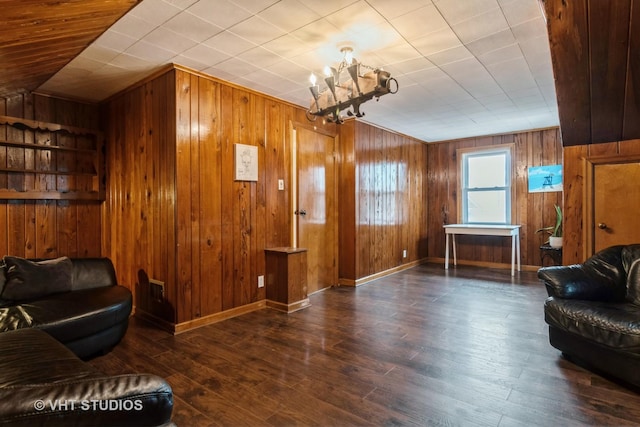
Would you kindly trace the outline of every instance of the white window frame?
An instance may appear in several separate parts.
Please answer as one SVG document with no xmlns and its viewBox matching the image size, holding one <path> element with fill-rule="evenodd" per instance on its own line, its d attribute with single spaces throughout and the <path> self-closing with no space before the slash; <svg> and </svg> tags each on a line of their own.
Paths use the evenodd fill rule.
<svg viewBox="0 0 640 427">
<path fill-rule="evenodd" d="M 503 144 L 490 146 L 459 149 L 456 152 L 459 172 L 458 179 L 458 217 L 460 222 L 466 224 L 493 224 L 498 225 L 513 224 L 514 212 L 513 205 L 515 200 L 514 169 L 514 144 Z M 467 159 L 471 157 L 504 153 L 506 156 L 505 171 L 506 175 L 506 187 L 479 188 L 471 189 L 467 188 L 468 168 L 468 163 Z M 505 209 L 505 222 L 468 222 L 467 194 L 470 190 L 475 191 L 501 190 L 505 192 L 505 198 L 506 202 Z"/>
</svg>

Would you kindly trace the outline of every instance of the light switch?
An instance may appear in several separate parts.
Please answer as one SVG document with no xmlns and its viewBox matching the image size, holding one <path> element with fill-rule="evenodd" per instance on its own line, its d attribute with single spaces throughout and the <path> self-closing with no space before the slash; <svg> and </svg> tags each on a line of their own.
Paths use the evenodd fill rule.
<svg viewBox="0 0 640 427">
<path fill-rule="evenodd" d="M 279 179 L 278 182 L 278 190 L 284 190 L 284 181 L 283 179 Z"/>
</svg>

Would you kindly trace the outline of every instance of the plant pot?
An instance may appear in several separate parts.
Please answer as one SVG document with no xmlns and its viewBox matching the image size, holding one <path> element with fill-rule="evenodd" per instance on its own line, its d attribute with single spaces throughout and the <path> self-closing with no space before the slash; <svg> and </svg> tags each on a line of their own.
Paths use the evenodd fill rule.
<svg viewBox="0 0 640 427">
<path fill-rule="evenodd" d="M 555 237 L 551 236 L 553 237 L 549 237 L 549 245 L 554 248 L 561 248 L 562 246 L 562 237 Z"/>
</svg>

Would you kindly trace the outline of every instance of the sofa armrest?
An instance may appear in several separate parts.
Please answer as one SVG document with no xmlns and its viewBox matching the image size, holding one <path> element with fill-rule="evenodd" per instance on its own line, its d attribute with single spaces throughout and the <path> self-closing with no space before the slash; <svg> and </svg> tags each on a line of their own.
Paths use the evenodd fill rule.
<svg viewBox="0 0 640 427">
<path fill-rule="evenodd" d="M 622 257 L 623 245 L 617 245 L 602 250 L 593 255 L 582 264 L 577 264 L 566 266 L 559 266 L 543 267 L 538 270 L 538 277 L 544 281 L 549 296 L 561 298 L 591 300 L 595 301 L 620 302 L 625 300 L 626 292 L 626 274 Z"/>
<path fill-rule="evenodd" d="M 149 374 L 108 376 L 40 384 L 23 384 L 0 388 L 0 422 L 26 426 L 43 425 L 65 426 L 74 425 L 125 426 L 156 426 L 170 423 L 173 404 L 172 388 L 162 378 Z"/>
<path fill-rule="evenodd" d="M 544 283 L 546 287 L 548 295 L 558 298 L 574 299 L 597 300 L 607 299 L 610 295 L 607 287 L 601 285 L 601 283 L 589 276 L 584 270 L 583 265 L 577 264 L 566 266 L 556 266 L 544 267 L 539 269 L 537 275 Z"/>
</svg>

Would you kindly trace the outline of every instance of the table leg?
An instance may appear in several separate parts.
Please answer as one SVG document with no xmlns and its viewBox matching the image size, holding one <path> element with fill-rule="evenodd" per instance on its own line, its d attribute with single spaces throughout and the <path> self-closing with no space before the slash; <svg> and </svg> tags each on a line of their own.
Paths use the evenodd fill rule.
<svg viewBox="0 0 640 427">
<path fill-rule="evenodd" d="M 448 269 L 449 259 L 449 234 L 445 234 L 446 238 L 445 239 L 445 257 L 444 268 L 447 269 Z"/>
<path fill-rule="evenodd" d="M 519 234 L 516 235 L 517 243 L 516 241 L 517 253 L 517 267 L 518 271 L 521 271 L 521 260 L 520 247 L 520 243 Z"/>
<path fill-rule="evenodd" d="M 512 235 L 511 260 L 511 276 L 514 276 L 515 259 L 516 247 L 516 236 L 514 235 Z"/>
<path fill-rule="evenodd" d="M 455 234 L 452 234 L 452 240 L 453 258 L 453 262 L 454 266 L 457 266 L 457 262 L 456 247 L 456 243 Z"/>
</svg>

